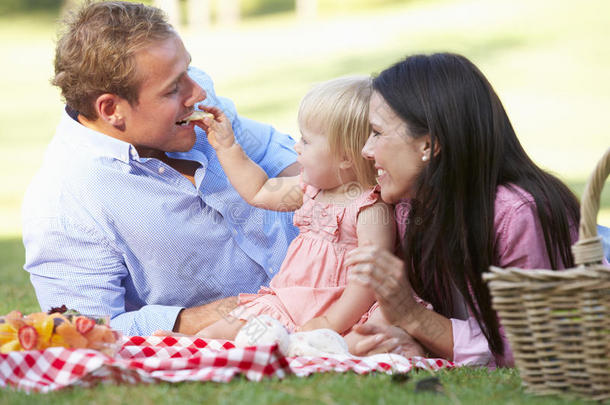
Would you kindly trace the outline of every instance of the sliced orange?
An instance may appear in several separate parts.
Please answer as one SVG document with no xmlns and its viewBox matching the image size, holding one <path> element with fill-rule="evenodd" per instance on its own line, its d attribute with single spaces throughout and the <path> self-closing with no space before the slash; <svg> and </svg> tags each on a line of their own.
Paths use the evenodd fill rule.
<svg viewBox="0 0 610 405">
<path fill-rule="evenodd" d="M 86 348 L 88 343 L 87 339 L 79 332 L 78 332 L 73 324 L 69 322 L 65 322 L 56 327 L 56 334 L 62 337 L 64 341 L 69 347 L 74 348 Z"/>
</svg>

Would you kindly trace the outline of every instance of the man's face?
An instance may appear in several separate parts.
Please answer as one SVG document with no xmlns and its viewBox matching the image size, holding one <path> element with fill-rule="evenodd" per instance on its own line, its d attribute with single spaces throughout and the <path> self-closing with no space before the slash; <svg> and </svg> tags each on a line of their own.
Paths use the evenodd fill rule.
<svg viewBox="0 0 610 405">
<path fill-rule="evenodd" d="M 205 99 L 205 91 L 188 76 L 187 72 L 191 58 L 177 34 L 163 41 L 154 42 L 136 53 L 137 73 L 141 81 L 138 102 L 131 105 L 125 102 L 122 111 L 125 121 L 125 141 L 134 145 L 142 157 L 158 156 L 165 152 L 182 152 L 190 150 L 195 142 L 194 124 L 176 125 L 192 111 L 194 104 Z"/>
</svg>

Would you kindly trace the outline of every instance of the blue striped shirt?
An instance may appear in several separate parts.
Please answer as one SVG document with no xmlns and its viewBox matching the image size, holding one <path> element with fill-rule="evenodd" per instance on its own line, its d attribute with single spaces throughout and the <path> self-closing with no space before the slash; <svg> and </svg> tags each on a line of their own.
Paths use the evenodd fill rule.
<svg viewBox="0 0 610 405">
<path fill-rule="evenodd" d="M 229 183 L 203 131 L 197 127 L 197 140 L 193 149 L 185 153 L 167 153 L 170 157 L 193 160 L 201 164 L 195 174 L 196 187 L 177 171 L 157 159 L 140 157 L 132 145 L 89 129 L 65 113 L 47 150 L 41 167 L 26 192 L 23 204 L 23 239 L 26 251 L 25 270 L 29 272 L 42 310 L 64 304 L 85 314 L 111 316 L 111 326 L 129 335 L 148 335 L 157 329 L 172 329 L 179 310 L 243 292 L 256 292 L 260 285 L 266 285 L 281 265 L 289 243 L 298 231 L 292 226 L 292 213 L 280 213 L 254 208 L 245 203 Z M 189 73 L 206 91 L 208 96 L 202 104 L 218 106 L 231 118 L 236 138 L 248 155 L 273 178 L 296 160 L 292 139 L 268 126 L 238 116 L 231 101 L 215 95 L 212 81 L 204 72 L 192 68 Z"/>
</svg>

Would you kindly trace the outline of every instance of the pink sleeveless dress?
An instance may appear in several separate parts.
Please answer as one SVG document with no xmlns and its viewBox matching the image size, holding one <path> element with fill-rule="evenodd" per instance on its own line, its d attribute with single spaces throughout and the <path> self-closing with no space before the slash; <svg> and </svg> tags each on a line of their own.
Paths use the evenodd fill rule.
<svg viewBox="0 0 610 405">
<path fill-rule="evenodd" d="M 363 208 L 373 205 L 379 198 L 378 189 L 370 189 L 355 196 L 351 202 L 344 204 L 321 203 L 314 200 L 320 190 L 310 185 L 301 185 L 304 192 L 302 207 L 294 212 L 294 225 L 299 228 L 300 233 L 289 246 L 286 257 L 278 273 L 272 279 L 269 287 L 263 287 L 255 294 L 239 294 L 238 306 L 229 314 L 239 319 L 247 321 L 252 316 L 266 314 L 278 320 L 291 332 L 311 319 L 323 315 L 342 294 L 347 284 L 347 270 L 344 264 L 347 252 L 357 247 L 357 216 Z M 359 323 L 369 318 L 366 312 Z"/>
</svg>

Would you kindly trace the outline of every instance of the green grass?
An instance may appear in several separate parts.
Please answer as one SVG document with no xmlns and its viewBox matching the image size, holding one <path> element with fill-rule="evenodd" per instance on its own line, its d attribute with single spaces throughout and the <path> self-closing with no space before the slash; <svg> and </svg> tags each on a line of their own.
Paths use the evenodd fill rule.
<svg viewBox="0 0 610 405">
<path fill-rule="evenodd" d="M 335 373 L 317 374 L 306 378 L 288 377 L 283 380 L 267 379 L 257 383 L 248 381 L 243 377 L 237 377 L 231 383 L 194 382 L 174 384 L 164 383 L 146 386 L 110 385 L 98 385 L 90 389 L 70 388 L 45 394 L 28 394 L 5 388 L 0 390 L 0 404 L 20 404 L 43 403 L 48 404 L 135 404 L 214 403 L 224 404 L 247 403 L 251 404 L 300 403 L 342 404 L 360 403 L 367 404 L 468 404 L 483 400 L 490 404 L 560 404 L 583 403 L 574 399 L 555 397 L 537 397 L 523 392 L 517 369 L 503 369 L 491 372 L 484 369 L 464 369 L 437 372 L 443 387 L 443 394 L 416 391 L 415 386 L 419 380 L 430 377 L 430 373 L 423 371 L 409 373 L 408 382 L 395 381 L 391 376 L 374 373 L 362 377 L 353 373 Z M 0 314 L 17 308 L 26 313 L 39 310 L 33 290 L 28 280 L 27 273 L 20 269 L 25 254 L 19 238 L 0 238 L 0 257 L 5 258 L 0 264 L 0 296 L 5 297 L 0 303 Z"/>
<path fill-rule="evenodd" d="M 288 13 L 247 21 L 232 31 L 220 27 L 204 33 L 184 29 L 183 37 L 196 65 L 208 71 L 215 78 L 218 93 L 232 98 L 243 115 L 275 124 L 278 128 L 296 135 L 296 114 L 300 99 L 313 83 L 346 74 L 367 74 L 379 71 L 408 53 L 448 50 L 465 54 L 483 70 L 501 97 L 524 146 L 536 162 L 560 176 L 579 196 L 597 159 L 609 145 L 610 121 L 610 79 L 610 49 L 607 45 L 610 2 L 599 0 L 576 2 L 569 0 L 516 0 L 509 2 L 485 0 L 449 1 L 417 1 L 376 10 L 357 10 L 349 16 L 337 12 L 321 15 L 319 21 L 297 25 Z M 0 72 L 0 149 L 4 152 L 0 165 L 0 293 L 0 314 L 17 308 L 26 313 L 38 310 L 35 294 L 22 267 L 25 258 L 20 238 L 20 203 L 27 184 L 41 162 L 45 146 L 51 138 L 61 110 L 58 91 L 50 86 L 56 17 L 38 14 L 0 17 L 0 46 L 3 56 Z M 291 403 L 295 402 L 344 403 L 469 403 L 483 400 L 490 403 L 570 403 L 555 397 L 539 398 L 522 393 L 516 370 L 494 371 L 464 369 L 438 373 L 446 394 L 440 395 L 415 393 L 413 382 L 429 375 L 415 372 L 411 381 L 401 385 L 385 375 L 323 374 L 301 379 L 290 377 L 283 381 L 267 380 L 255 384 L 240 378 L 229 384 L 204 383 L 162 384 L 151 386 L 101 386 L 91 389 L 71 389 L 42 396 L 0 390 L 0 403 L 121 403 L 212 402 Z M 610 190 L 605 191 L 602 198 L 602 211 L 599 222 L 610 225 Z"/>
<path fill-rule="evenodd" d="M 583 402 L 567 397 L 539 397 L 527 394 L 523 391 L 517 369 L 502 369 L 490 372 L 485 369 L 464 368 L 436 373 L 443 386 L 444 394 L 422 393 L 415 390 L 416 381 L 430 377 L 430 373 L 422 371 L 409 373 L 410 377 L 406 382 L 394 381 L 391 376 L 374 373 L 362 377 L 353 373 L 330 373 L 313 375 L 306 378 L 288 377 L 284 380 L 266 379 L 258 383 L 248 381 L 243 377 L 235 378 L 231 383 L 182 383 L 178 384 L 162 383 L 148 386 L 100 385 L 90 389 L 73 387 L 45 394 L 28 394 L 5 388 L 0 390 L 0 404 L 27 404 L 43 402 L 47 404 L 148 404 L 199 403 L 203 402 L 224 404 L 245 403 L 255 404 L 292 403 L 348 404 L 355 403 L 378 404 L 469 404 L 483 399 L 486 404 L 566 404 Z M 0 238 L 0 291 L 0 315 L 19 308 L 24 314 L 40 310 L 26 272 L 21 269 L 24 258 L 24 250 L 19 238 Z"/>
<path fill-rule="evenodd" d="M 304 378 L 292 377 L 284 380 L 268 379 L 258 383 L 249 382 L 243 378 L 237 378 L 230 383 L 191 383 L 171 384 L 163 383 L 147 387 L 137 386 L 98 386 L 92 389 L 73 389 L 47 394 L 29 395 L 0 392 L 0 403 L 5 397 L 12 404 L 31 403 L 43 401 L 47 404 L 83 403 L 94 404 L 147 404 L 204 403 L 233 404 L 239 403 L 260 404 L 316 403 L 325 404 L 454 404 L 458 403 L 469 404 L 483 401 L 487 404 L 559 404 L 582 403 L 578 401 L 551 397 L 532 397 L 523 394 L 519 384 L 519 377 L 513 369 L 490 373 L 481 369 L 465 369 L 437 373 L 443 386 L 444 393 L 415 392 L 415 384 L 422 379 L 431 377 L 429 372 L 415 372 L 407 382 L 394 382 L 391 376 L 380 374 L 358 376 L 352 373 L 338 374 L 319 374 Z"/>
</svg>

